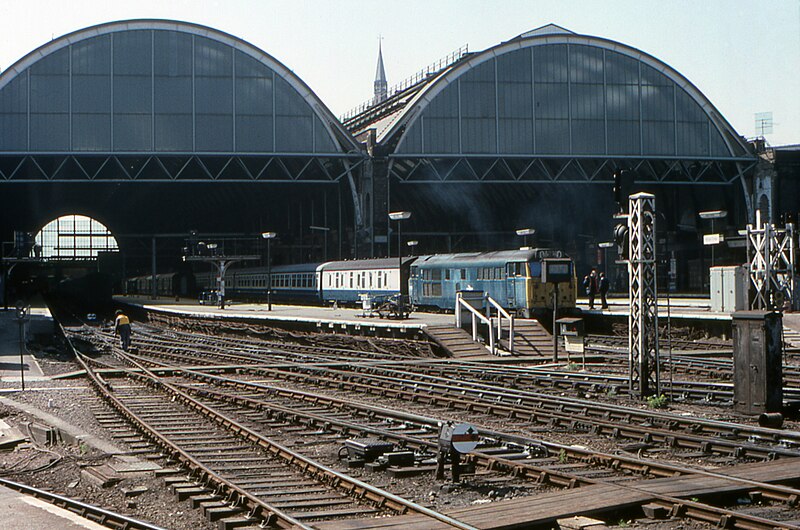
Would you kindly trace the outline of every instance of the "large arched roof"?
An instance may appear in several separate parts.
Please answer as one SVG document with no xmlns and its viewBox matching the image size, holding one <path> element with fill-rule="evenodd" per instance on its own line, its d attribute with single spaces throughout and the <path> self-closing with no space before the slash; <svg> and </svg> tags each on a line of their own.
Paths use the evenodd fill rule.
<svg viewBox="0 0 800 530">
<path fill-rule="evenodd" d="M 64 35 L 32 51 L 0 74 L 0 152 L 51 151 L 119 151 L 112 140 L 108 146 L 98 139 L 108 128 L 113 138 L 115 119 L 120 118 L 119 134 L 134 134 L 150 124 L 136 122 L 134 118 L 152 116 L 151 149 L 135 147 L 138 141 L 122 139 L 123 151 L 192 151 L 200 143 L 207 144 L 200 151 L 263 152 L 349 152 L 357 149 L 356 143 L 312 90 L 288 68 L 270 55 L 243 40 L 209 27 L 178 21 L 141 19 L 106 23 Z M 187 149 L 188 141 L 168 142 L 160 147 L 154 139 L 159 130 L 158 116 L 166 116 L 160 130 L 191 125 L 192 149 Z M 211 137 L 204 142 L 195 135 L 202 125 L 231 128 L 231 142 Z M 181 53 L 159 54 L 159 41 L 165 43 Z M 261 149 L 258 142 L 245 139 L 263 137 L 261 144 L 273 149 Z M 32 70 L 40 79 L 38 85 L 30 79 Z M 242 148 L 235 141 L 241 127 Z M 159 67 L 166 82 L 159 86 Z M 149 41 L 144 32 L 160 36 Z M 309 139 L 296 138 L 307 130 Z M 69 135 L 68 145 L 58 137 Z M 76 141 L 72 135 L 90 135 Z M 271 95 L 272 101 L 265 101 L 264 95 Z M 137 44 L 145 44 L 139 54 Z M 100 41 L 110 35 L 110 42 Z"/>
<path fill-rule="evenodd" d="M 632 47 L 607 39 L 575 34 L 554 26 L 530 32 L 463 59 L 441 73 L 416 95 L 379 135 L 378 142 L 395 146 L 395 155 L 477 155 L 486 154 L 580 156 L 614 155 L 682 157 L 722 159 L 751 158 L 748 146 L 702 92 L 680 73 L 656 58 Z M 621 63 L 629 63 L 634 80 L 622 80 Z M 656 139 L 651 149 L 648 137 L 668 137 L 665 146 Z M 553 138 L 565 138 L 564 144 L 551 144 Z M 605 146 L 591 143 L 601 137 L 605 138 Z M 614 116 L 609 112 L 614 104 L 619 107 Z M 504 138 L 517 147 L 507 148 Z M 620 144 L 609 149 L 609 140 Z M 610 65 L 608 57 L 614 61 L 614 74 Z M 627 131 L 621 126 L 634 123 Z"/>
</svg>

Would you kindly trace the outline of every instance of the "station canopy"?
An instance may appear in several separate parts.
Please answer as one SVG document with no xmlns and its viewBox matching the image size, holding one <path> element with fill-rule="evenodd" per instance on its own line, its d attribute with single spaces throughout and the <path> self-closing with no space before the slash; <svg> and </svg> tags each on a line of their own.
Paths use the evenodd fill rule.
<svg viewBox="0 0 800 530">
<path fill-rule="evenodd" d="M 756 162 L 749 147 L 705 96 L 692 83 L 668 65 L 643 52 L 614 41 L 572 33 L 553 24 L 521 35 L 482 52 L 467 54 L 437 73 L 386 102 L 383 116 L 373 110 L 371 123 L 352 121 L 358 129 L 376 128 L 377 141 L 391 148 L 392 174 L 400 179 L 420 182 L 531 181 L 588 182 L 608 179 L 616 168 L 636 169 L 639 178 L 657 183 L 682 183 L 729 184 Z"/>
<path fill-rule="evenodd" d="M 97 25 L 60 37 L 25 56 L 0 75 L 0 179 L 17 181 L 130 180 L 156 181 L 271 180 L 335 180 L 345 173 L 341 163 L 334 162 L 356 149 L 354 141 L 309 87 L 285 66 L 261 50 L 231 35 L 206 27 L 181 22 L 157 20 L 134 20 Z"/>
</svg>

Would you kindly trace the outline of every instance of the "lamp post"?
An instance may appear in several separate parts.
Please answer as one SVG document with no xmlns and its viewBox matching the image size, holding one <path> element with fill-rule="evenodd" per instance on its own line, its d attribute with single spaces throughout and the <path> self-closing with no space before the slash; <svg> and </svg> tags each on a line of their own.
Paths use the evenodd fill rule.
<svg viewBox="0 0 800 530">
<path fill-rule="evenodd" d="M 225 285 L 225 269 L 220 264 L 214 263 L 214 271 L 217 275 L 217 285 L 218 301 L 220 309 L 225 309 L 225 296 L 226 292 Z M 217 243 L 204 243 L 202 242 L 197 245 L 202 245 L 203 249 L 207 249 L 211 255 L 216 255 Z"/>
<path fill-rule="evenodd" d="M 712 235 L 716 235 L 715 228 L 715 220 L 724 218 L 728 215 L 726 210 L 713 210 L 711 211 L 707 211 L 699 212 L 699 216 L 703 219 L 707 220 L 711 220 L 711 227 Z M 714 247 L 719 243 L 719 239 L 714 242 L 710 243 L 711 247 L 711 267 L 713 267 L 715 263 L 715 252 Z M 705 245 L 705 239 L 704 242 Z"/>
<path fill-rule="evenodd" d="M 523 237 L 523 248 L 528 250 L 528 236 L 532 236 L 535 234 L 536 230 L 532 228 L 524 228 L 516 230 L 516 234 Z"/>
<path fill-rule="evenodd" d="M 412 214 L 408 211 L 398 211 L 389 213 L 389 219 L 397 222 L 398 248 L 398 291 L 402 296 L 402 262 L 401 229 L 401 222 L 410 218 Z"/>
<path fill-rule="evenodd" d="M 606 276 L 608 276 L 607 255 L 608 249 L 615 246 L 615 242 L 598 242 L 598 247 L 603 249 L 603 263 L 604 269 L 603 271 Z"/>
<path fill-rule="evenodd" d="M 419 240 L 410 240 L 406 243 L 410 250 L 410 255 L 413 256 L 415 255 L 415 247 L 419 244 Z"/>
<path fill-rule="evenodd" d="M 261 234 L 263 239 L 266 239 L 267 243 L 267 276 L 268 274 L 267 283 L 267 293 L 268 311 L 272 311 L 271 296 L 272 285 L 271 280 L 271 269 L 270 248 L 270 244 L 271 240 L 277 236 L 277 232 L 265 232 Z"/>
<path fill-rule="evenodd" d="M 317 226 L 312 225 L 308 227 L 313 231 L 321 231 L 323 234 L 323 242 L 324 240 L 323 246 L 324 250 L 323 255 L 323 261 L 327 261 L 327 245 L 328 233 L 331 229 L 329 227 Z"/>
</svg>

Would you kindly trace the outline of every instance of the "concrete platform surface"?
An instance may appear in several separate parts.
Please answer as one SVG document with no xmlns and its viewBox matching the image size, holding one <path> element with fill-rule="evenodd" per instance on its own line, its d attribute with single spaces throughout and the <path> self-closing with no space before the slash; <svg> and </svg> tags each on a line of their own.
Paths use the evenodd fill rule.
<svg viewBox="0 0 800 530">
<path fill-rule="evenodd" d="M 212 306 L 199 305 L 196 300 L 183 298 L 179 300 L 163 297 L 155 300 L 140 296 L 114 296 L 116 301 L 144 307 L 150 309 L 179 313 L 186 313 L 209 317 L 241 316 L 277 320 L 293 321 L 297 320 L 356 324 L 375 323 L 387 327 L 422 327 L 430 325 L 454 325 L 454 314 L 413 312 L 408 319 L 401 320 L 381 319 L 376 316 L 370 316 L 360 309 L 272 304 L 272 311 L 267 311 L 267 304 L 257 303 L 228 303 L 225 310 Z M 681 318 L 707 320 L 730 320 L 730 313 L 710 311 L 710 300 L 706 298 L 680 297 L 671 297 L 668 309 L 666 299 L 659 299 L 659 316 L 666 317 L 668 310 L 672 318 Z M 577 307 L 583 312 L 588 314 L 627 317 L 629 312 L 628 302 L 626 298 L 609 298 L 609 309 L 599 309 L 599 297 L 596 301 L 595 310 L 588 309 L 588 298 L 578 298 Z"/>
<path fill-rule="evenodd" d="M 20 362 L 19 325 L 16 317 L 16 311 L 11 310 L 7 311 L 0 311 L 0 382 L 21 382 Z M 28 334 L 37 329 L 52 329 L 52 318 L 47 308 L 31 308 L 31 315 L 30 320 L 27 324 Z M 22 360 L 22 367 L 26 381 L 42 380 L 44 374 L 33 356 L 24 352 Z"/>
<path fill-rule="evenodd" d="M 672 318 L 678 318 L 704 320 L 731 320 L 731 312 L 721 312 L 711 311 L 710 299 L 700 297 L 672 296 L 668 299 L 662 295 L 658 300 L 659 318 L 666 317 L 668 312 Z M 608 299 L 608 309 L 601 309 L 599 296 L 595 300 L 594 309 L 589 309 L 587 297 L 579 297 L 576 302 L 577 306 L 585 313 L 594 315 L 623 316 L 627 317 L 629 313 L 629 303 L 627 298 L 619 298 L 615 296 Z"/>
<path fill-rule="evenodd" d="M 220 318 L 233 316 L 280 321 L 317 321 L 323 323 L 339 323 L 367 325 L 375 324 L 387 327 L 417 328 L 432 325 L 454 325 L 455 319 L 454 314 L 445 314 L 414 312 L 407 319 L 397 320 L 371 316 L 360 309 L 323 307 L 317 306 L 280 305 L 273 303 L 271 312 L 265 303 L 226 303 L 225 310 L 214 306 L 199 305 L 195 300 L 187 299 L 162 298 L 154 300 L 148 298 L 131 296 L 114 296 L 115 301 L 140 306 L 148 309 L 207 317 L 215 317 Z"/>
<path fill-rule="evenodd" d="M 93 522 L 67 510 L 31 496 L 0 486 L 0 529 L 10 530 L 73 529 L 104 530 L 106 527 Z"/>
</svg>

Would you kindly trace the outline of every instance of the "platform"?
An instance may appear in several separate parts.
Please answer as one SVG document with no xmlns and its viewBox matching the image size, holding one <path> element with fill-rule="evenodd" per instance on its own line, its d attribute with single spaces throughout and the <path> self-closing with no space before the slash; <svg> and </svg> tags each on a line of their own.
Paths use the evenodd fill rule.
<svg viewBox="0 0 800 530">
<path fill-rule="evenodd" d="M 0 528 L 7 530 L 25 530 L 49 528 L 54 529 L 78 529 L 105 530 L 107 527 L 93 522 L 65 509 L 28 495 L 0 486 Z"/>
<path fill-rule="evenodd" d="M 709 298 L 697 297 L 673 296 L 668 299 L 662 296 L 658 299 L 659 318 L 666 318 L 669 313 L 670 318 L 684 319 L 731 321 L 731 313 L 712 311 Z M 600 309 L 599 296 L 595 300 L 594 309 L 589 309 L 587 297 L 579 297 L 576 302 L 582 312 L 591 315 L 601 315 L 619 317 L 627 317 L 629 313 L 629 303 L 626 297 L 609 297 L 608 302 L 608 309 Z"/>
<path fill-rule="evenodd" d="M 22 376 L 20 370 L 20 357 L 19 328 L 15 310 L 0 311 L 0 380 L 7 387 L 9 383 L 20 383 Z M 29 337 L 39 330 L 52 330 L 52 317 L 46 308 L 31 307 L 30 321 L 26 324 Z M 25 381 L 32 381 L 44 379 L 44 375 L 35 358 L 26 352 L 23 356 L 22 362 Z"/>
<path fill-rule="evenodd" d="M 420 338 L 425 335 L 451 353 L 453 358 L 488 359 L 512 358 L 519 361 L 541 362 L 545 354 L 549 360 L 552 354 L 552 338 L 536 320 L 526 320 L 527 326 L 517 319 L 515 327 L 515 351 L 513 355 L 499 350 L 499 355 L 493 355 L 484 344 L 472 341 L 470 333 L 456 328 L 454 314 L 414 312 L 406 319 L 398 320 L 383 318 L 360 309 L 336 307 L 281 305 L 273 303 L 271 311 L 264 303 L 227 303 L 225 309 L 198 304 L 195 300 L 167 298 L 154 300 L 142 297 L 114 296 L 115 302 L 141 308 L 157 314 L 178 317 L 191 317 L 215 320 L 229 319 L 263 323 L 288 329 L 400 338 Z M 507 341 L 507 321 L 501 339 Z M 461 334 L 456 338 L 453 333 Z"/>
<path fill-rule="evenodd" d="M 155 300 L 143 297 L 115 296 L 114 301 L 143 307 L 144 309 L 179 314 L 185 314 L 208 318 L 242 317 L 258 319 L 293 322 L 300 320 L 305 321 L 315 321 L 325 324 L 379 324 L 386 327 L 419 328 L 429 325 L 454 325 L 454 316 L 450 314 L 441 314 L 414 312 L 404 320 L 382 319 L 377 316 L 371 316 L 360 309 L 332 307 L 273 304 L 270 311 L 266 303 L 250 303 L 226 302 L 226 309 L 221 309 L 215 306 L 201 305 L 195 300 L 189 299 L 160 298 Z"/>
</svg>

